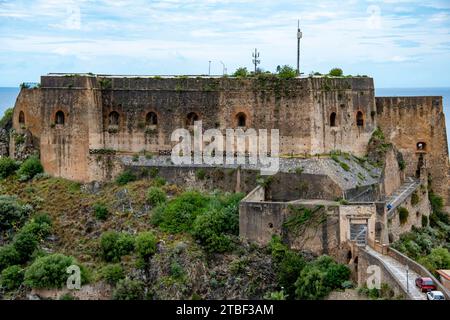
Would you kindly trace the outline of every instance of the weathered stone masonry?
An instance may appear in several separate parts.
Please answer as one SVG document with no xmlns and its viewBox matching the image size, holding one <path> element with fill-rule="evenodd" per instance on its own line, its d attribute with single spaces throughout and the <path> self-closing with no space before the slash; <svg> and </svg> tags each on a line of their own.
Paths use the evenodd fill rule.
<svg viewBox="0 0 450 320">
<path fill-rule="evenodd" d="M 14 109 L 13 127 L 17 133 L 30 132 L 36 148 L 40 149 L 41 159 L 45 169 L 50 174 L 80 181 L 105 180 L 113 178 L 123 167 L 118 160 L 120 155 L 134 154 L 144 150 L 156 154 L 169 152 L 174 143 L 169 140 L 174 129 L 182 127 L 189 128 L 193 120 L 202 120 L 204 129 L 214 128 L 225 129 L 240 126 L 257 129 L 280 129 L 280 151 L 282 155 L 306 156 L 328 153 L 333 150 L 341 150 L 361 156 L 365 154 L 368 141 L 376 127 L 380 126 L 388 138 L 403 154 L 407 164 L 406 175 L 414 175 L 416 170 L 424 161 L 431 172 L 433 189 L 448 199 L 448 153 L 446 141 L 444 116 L 441 97 L 395 98 L 375 98 L 373 79 L 364 77 L 346 78 L 301 78 L 282 80 L 272 77 L 263 77 L 246 79 L 228 78 L 188 78 L 124 77 L 81 75 L 49 75 L 41 77 L 41 88 L 21 90 Z M 14 157 L 14 142 L 11 138 L 10 152 Z M 101 150 L 113 150 L 113 154 L 102 155 Z M 418 150 L 418 143 L 425 147 Z"/>
</svg>

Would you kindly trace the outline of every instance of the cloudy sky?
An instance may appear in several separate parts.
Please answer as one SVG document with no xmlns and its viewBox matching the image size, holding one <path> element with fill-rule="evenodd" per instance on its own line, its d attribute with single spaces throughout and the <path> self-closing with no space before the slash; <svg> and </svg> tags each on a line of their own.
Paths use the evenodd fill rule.
<svg viewBox="0 0 450 320">
<path fill-rule="evenodd" d="M 331 67 L 342 67 L 346 74 L 366 74 L 374 77 L 377 87 L 393 87 L 450 86 L 450 0 L 359 0 L 324 1 L 222 0 L 45 0 L 20 1 L 0 0 L 0 86 L 15 86 L 24 81 L 38 81 L 40 75 L 50 72 L 87 72 L 113 74 L 206 74 L 211 59 L 211 74 L 223 74 L 222 60 L 230 73 L 238 66 L 251 67 L 251 54 L 255 47 L 261 52 L 261 68 L 274 71 L 277 65 L 289 64 L 294 66 L 296 62 L 296 35 L 297 19 L 301 20 L 303 34 L 301 60 L 302 71 L 306 73 L 313 71 L 327 72 Z"/>
</svg>

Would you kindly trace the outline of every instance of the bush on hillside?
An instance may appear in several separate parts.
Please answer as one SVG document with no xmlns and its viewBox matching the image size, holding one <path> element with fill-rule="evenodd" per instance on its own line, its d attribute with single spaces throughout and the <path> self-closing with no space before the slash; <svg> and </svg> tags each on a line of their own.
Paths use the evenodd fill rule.
<svg viewBox="0 0 450 320">
<path fill-rule="evenodd" d="M 155 206 L 162 204 L 166 202 L 167 198 L 166 194 L 161 188 L 152 186 L 152 187 L 149 188 L 147 192 L 147 200 L 150 205 Z"/>
<path fill-rule="evenodd" d="M 102 268 L 101 272 L 101 276 L 105 281 L 111 285 L 115 285 L 121 280 L 125 278 L 124 270 L 120 264 L 109 264 Z"/>
<path fill-rule="evenodd" d="M 10 266 L 20 263 L 20 255 L 12 244 L 11 244 L 0 247 L 0 271 Z"/>
<path fill-rule="evenodd" d="M 19 167 L 16 161 L 8 157 L 0 157 L 0 179 L 2 179 L 6 178 L 11 175 L 15 173 L 15 172 L 18 168 Z"/>
<path fill-rule="evenodd" d="M 145 298 L 144 285 L 142 281 L 136 280 L 126 279 L 122 279 L 117 283 L 116 288 L 113 293 L 113 300 L 142 300 Z"/>
<path fill-rule="evenodd" d="M 183 192 L 185 193 L 167 203 L 161 215 L 160 228 L 167 232 L 176 233 L 186 231 L 190 231 L 195 218 L 201 213 L 205 211 L 208 205 L 209 198 L 201 193 L 194 191 Z"/>
<path fill-rule="evenodd" d="M 11 229 L 14 226 L 21 224 L 28 216 L 32 212 L 32 207 L 28 205 L 22 205 L 15 196 L 0 195 L 0 230 L 2 231 Z"/>
<path fill-rule="evenodd" d="M 28 286 L 34 288 L 60 288 L 66 285 L 69 275 L 67 272 L 67 268 L 72 265 L 77 265 L 80 267 L 81 275 L 81 284 L 85 283 L 87 279 L 87 275 L 85 270 L 82 266 L 78 264 L 75 258 L 57 253 L 37 258 L 26 271 L 25 274 L 24 283 Z"/>
<path fill-rule="evenodd" d="M 196 218 L 194 222 L 192 231 L 193 235 L 202 245 L 209 252 L 224 252 L 230 250 L 232 247 L 232 242 L 230 236 L 223 231 L 229 226 L 226 223 L 226 217 L 223 211 L 216 209 L 211 211 L 210 210 L 200 213 Z"/>
<path fill-rule="evenodd" d="M 157 239 L 156 239 L 155 235 L 151 232 L 142 232 L 137 235 L 135 244 L 136 252 L 141 260 L 141 262 L 145 263 L 149 258 L 155 254 L 156 250 Z"/>
<path fill-rule="evenodd" d="M 430 254 L 426 256 L 419 259 L 419 263 L 421 264 L 430 271 L 434 273 L 437 277 L 436 270 L 443 269 L 450 269 L 450 254 L 448 249 L 440 247 L 441 248 L 438 248 L 432 249 Z"/>
<path fill-rule="evenodd" d="M 102 234 L 100 240 L 100 246 L 101 254 L 104 260 L 108 262 L 116 262 L 120 261 L 121 257 L 128 254 L 134 250 L 135 242 L 133 236 L 127 233 L 121 233 L 113 231 L 107 231 Z"/>
<path fill-rule="evenodd" d="M 43 167 L 38 157 L 34 156 L 32 156 L 25 160 L 20 166 L 20 167 L 17 172 L 18 176 L 21 181 L 26 181 L 31 179 L 36 175 L 44 172 Z"/>
<path fill-rule="evenodd" d="M 37 236 L 29 232 L 19 232 L 13 240 L 13 245 L 19 255 L 20 262 L 24 263 L 28 261 L 38 246 L 38 241 Z"/>
<path fill-rule="evenodd" d="M 95 203 L 93 206 L 94 216 L 99 220 L 105 220 L 107 219 L 109 215 L 109 211 L 105 204 L 99 203 Z"/>
<path fill-rule="evenodd" d="M 305 266 L 301 272 L 295 284 L 296 289 L 295 292 L 297 299 L 320 299 L 326 296 L 334 289 L 342 288 L 343 283 L 348 280 L 351 273 L 349 268 L 347 266 L 336 263 L 331 257 L 325 255 L 320 257 L 315 261 Z"/>
<path fill-rule="evenodd" d="M 134 173 L 130 170 L 126 170 L 121 173 L 121 174 L 117 176 L 116 181 L 117 184 L 123 186 L 121 185 L 125 185 L 128 183 L 136 180 L 137 178 Z"/>
<path fill-rule="evenodd" d="M 24 273 L 23 269 L 19 266 L 18 265 L 14 265 L 5 269 L 1 272 L 0 279 L 0 287 L 4 288 L 7 290 L 14 290 L 18 288 L 19 288 L 23 281 L 24 277 Z"/>
</svg>

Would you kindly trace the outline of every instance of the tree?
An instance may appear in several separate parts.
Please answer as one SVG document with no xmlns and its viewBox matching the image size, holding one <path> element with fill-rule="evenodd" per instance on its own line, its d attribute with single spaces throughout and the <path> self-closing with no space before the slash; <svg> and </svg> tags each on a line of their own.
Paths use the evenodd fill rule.
<svg viewBox="0 0 450 320">
<path fill-rule="evenodd" d="M 238 68 L 237 68 L 235 72 L 233 74 L 234 77 L 242 77 L 244 78 L 248 76 L 249 74 L 249 73 L 246 67 L 240 67 Z"/>
<path fill-rule="evenodd" d="M 277 67 L 277 69 L 278 77 L 282 79 L 288 79 L 295 78 L 297 75 L 297 73 L 295 69 L 288 65 L 285 65 L 281 67 Z"/>
<path fill-rule="evenodd" d="M 331 76 L 338 77 L 342 77 L 343 75 L 343 70 L 339 68 L 334 68 L 330 70 L 329 75 Z"/>
</svg>

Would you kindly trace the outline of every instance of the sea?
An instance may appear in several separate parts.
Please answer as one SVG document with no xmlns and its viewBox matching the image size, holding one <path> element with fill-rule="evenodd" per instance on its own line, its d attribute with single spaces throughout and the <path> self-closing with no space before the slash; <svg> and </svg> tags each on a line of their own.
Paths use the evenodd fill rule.
<svg viewBox="0 0 450 320">
<path fill-rule="evenodd" d="M 446 119 L 447 137 L 450 147 L 450 87 L 425 87 L 421 88 L 375 88 L 375 96 L 443 96 L 444 111 Z M 20 90 L 19 88 L 7 87 L 0 87 L 0 115 L 3 115 L 4 111 L 8 108 L 13 107 L 18 94 Z"/>
</svg>

